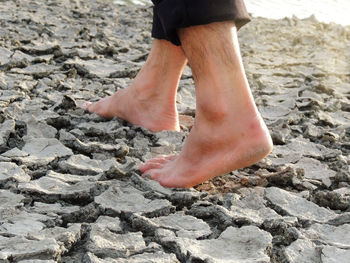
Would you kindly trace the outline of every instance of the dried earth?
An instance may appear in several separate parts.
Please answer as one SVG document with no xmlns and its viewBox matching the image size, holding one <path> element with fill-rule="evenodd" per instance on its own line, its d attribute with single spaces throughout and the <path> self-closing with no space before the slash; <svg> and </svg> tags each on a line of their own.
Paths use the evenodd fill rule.
<svg viewBox="0 0 350 263">
<path fill-rule="evenodd" d="M 145 61 L 151 42 L 151 7 L 118 6 L 106 1 L 80 0 L 0 1 L 0 262 L 41 263 L 64 262 L 89 262 L 94 263 L 121 262 L 230 262 L 347 263 L 350 257 L 350 28 L 336 25 L 319 23 L 311 18 L 306 20 L 286 19 L 277 21 L 257 18 L 239 32 L 241 46 L 247 73 L 258 105 L 271 131 L 275 146 L 271 155 L 254 166 L 236 171 L 191 189 L 165 189 L 157 183 L 140 177 L 137 168 L 140 162 L 158 154 L 178 152 L 192 124 L 195 113 L 194 87 L 190 69 L 186 69 L 179 86 L 178 105 L 182 122 L 182 131 L 152 133 L 118 119 L 108 120 L 89 114 L 78 107 L 85 100 L 97 100 L 127 86 Z"/>
</svg>

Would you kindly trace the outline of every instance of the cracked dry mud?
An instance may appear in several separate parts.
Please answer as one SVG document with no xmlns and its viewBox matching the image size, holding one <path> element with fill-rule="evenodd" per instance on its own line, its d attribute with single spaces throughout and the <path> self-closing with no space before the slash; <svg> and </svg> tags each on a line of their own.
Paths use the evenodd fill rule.
<svg viewBox="0 0 350 263">
<path fill-rule="evenodd" d="M 275 148 L 267 158 L 255 165 L 212 180 L 192 189 L 165 189 L 157 183 L 140 177 L 137 168 L 140 162 L 159 154 L 179 151 L 192 124 L 195 111 L 194 88 L 190 70 L 187 68 L 181 80 L 177 102 L 182 121 L 182 131 L 153 133 L 117 119 L 107 120 L 89 114 L 78 107 L 85 100 L 96 100 L 127 86 L 140 68 L 150 49 L 151 7 L 118 6 L 106 1 L 53 0 L 17 1 L 1 1 L 0 12 L 0 262 L 42 263 L 63 262 L 105 263 L 110 262 L 236 262 L 343 263 L 350 262 L 350 83 L 350 28 L 310 20 L 284 19 L 278 21 L 256 18 L 239 32 L 241 46 L 248 77 L 259 108 L 262 113 L 273 136 Z"/>
</svg>

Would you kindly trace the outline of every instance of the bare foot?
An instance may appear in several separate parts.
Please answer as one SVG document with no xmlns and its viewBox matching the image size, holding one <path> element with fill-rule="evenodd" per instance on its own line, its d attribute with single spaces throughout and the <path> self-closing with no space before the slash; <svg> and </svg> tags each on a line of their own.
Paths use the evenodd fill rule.
<svg viewBox="0 0 350 263">
<path fill-rule="evenodd" d="M 128 89 L 119 90 L 111 96 L 102 99 L 95 103 L 86 102 L 82 107 L 87 109 L 92 113 L 96 112 L 99 115 L 106 118 L 118 117 L 132 123 L 133 125 L 145 127 L 151 131 L 172 130 L 179 130 L 179 125 L 178 116 L 175 103 L 166 103 L 161 97 L 153 96 L 152 95 L 148 98 L 139 98 L 140 94 L 134 86 L 130 86 Z M 137 85 L 134 81 L 133 85 Z"/>
<path fill-rule="evenodd" d="M 179 125 L 178 114 L 176 108 L 176 92 L 179 80 L 184 67 L 187 61 L 181 48 L 176 46 L 165 40 L 160 40 L 156 39 L 153 44 L 151 52 L 145 64 L 134 80 L 130 87 L 126 89 L 120 90 L 111 96 L 102 99 L 96 103 L 86 102 L 81 107 L 106 118 L 119 117 L 135 125 L 144 127 L 152 131 L 171 130 L 179 130 Z"/>
<path fill-rule="evenodd" d="M 192 70 L 196 87 L 196 95 L 197 101 L 195 123 L 181 152 L 178 156 L 154 158 L 139 167 L 140 171 L 166 187 L 190 187 L 231 171 L 254 164 L 271 152 L 272 148 L 272 141 L 269 133 L 255 105 L 245 74 L 240 54 L 235 25 L 231 22 L 223 22 L 180 29 L 179 34 L 183 48 Z"/>
<path fill-rule="evenodd" d="M 195 125 L 192 130 L 180 154 L 172 156 L 160 156 L 150 160 L 144 164 L 139 168 L 142 173 L 157 181 L 162 185 L 166 187 L 191 187 L 218 176 L 240 168 L 246 167 L 259 161 L 271 152 L 272 148 L 272 142 L 268 131 L 263 121 L 259 116 L 254 116 L 249 121 L 243 120 L 242 126 L 239 122 L 227 119 L 215 124 L 214 123 L 202 125 Z"/>
</svg>

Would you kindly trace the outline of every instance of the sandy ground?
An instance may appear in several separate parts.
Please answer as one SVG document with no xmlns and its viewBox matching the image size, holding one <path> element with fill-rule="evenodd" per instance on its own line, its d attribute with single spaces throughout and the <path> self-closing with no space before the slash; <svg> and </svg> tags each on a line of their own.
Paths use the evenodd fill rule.
<svg viewBox="0 0 350 263">
<path fill-rule="evenodd" d="M 241 47 L 248 78 L 258 105 L 272 134 L 275 146 L 273 153 L 256 165 L 217 178 L 192 189 L 165 189 L 155 182 L 139 177 L 137 167 L 140 162 L 158 154 L 178 152 L 190 129 L 195 113 L 194 87 L 190 69 L 186 69 L 181 81 L 177 100 L 182 122 L 182 131 L 153 133 L 118 119 L 108 120 L 87 113 L 77 107 L 85 100 L 97 100 L 127 86 L 141 67 L 150 48 L 151 7 L 118 6 L 104 1 L 25 0 L 21 1 L 1 1 L 0 12 L 0 262 L 103 262 L 293 262 L 297 263 L 328 262 L 347 263 L 350 257 L 350 46 L 350 28 L 320 23 L 311 19 L 302 20 L 292 19 L 277 20 L 255 19 L 239 32 Z"/>
</svg>

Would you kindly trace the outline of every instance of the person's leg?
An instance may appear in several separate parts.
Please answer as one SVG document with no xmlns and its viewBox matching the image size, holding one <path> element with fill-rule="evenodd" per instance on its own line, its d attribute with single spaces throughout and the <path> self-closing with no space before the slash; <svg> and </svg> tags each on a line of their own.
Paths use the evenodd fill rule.
<svg viewBox="0 0 350 263">
<path fill-rule="evenodd" d="M 180 77 L 184 67 L 187 62 L 181 47 L 176 46 L 167 40 L 155 39 L 150 53 L 145 64 L 132 83 L 127 89 L 119 90 L 113 95 L 102 99 L 94 103 L 86 102 L 82 107 L 88 109 L 91 113 L 95 112 L 101 116 L 108 118 L 119 117 L 135 125 L 142 126 L 152 131 L 171 130 L 179 130 L 178 116 L 176 108 L 176 93 Z"/>
<path fill-rule="evenodd" d="M 178 30 L 183 49 L 191 67 L 195 81 L 197 101 L 195 123 L 181 152 L 178 156 L 155 158 L 140 166 L 141 173 L 159 181 L 161 185 L 168 187 L 191 187 L 219 175 L 256 163 L 267 155 L 272 149 L 272 141 L 265 124 L 256 107 L 246 78 L 239 50 L 236 28 L 233 22 L 219 22 L 206 25 L 185 28 Z"/>
</svg>

